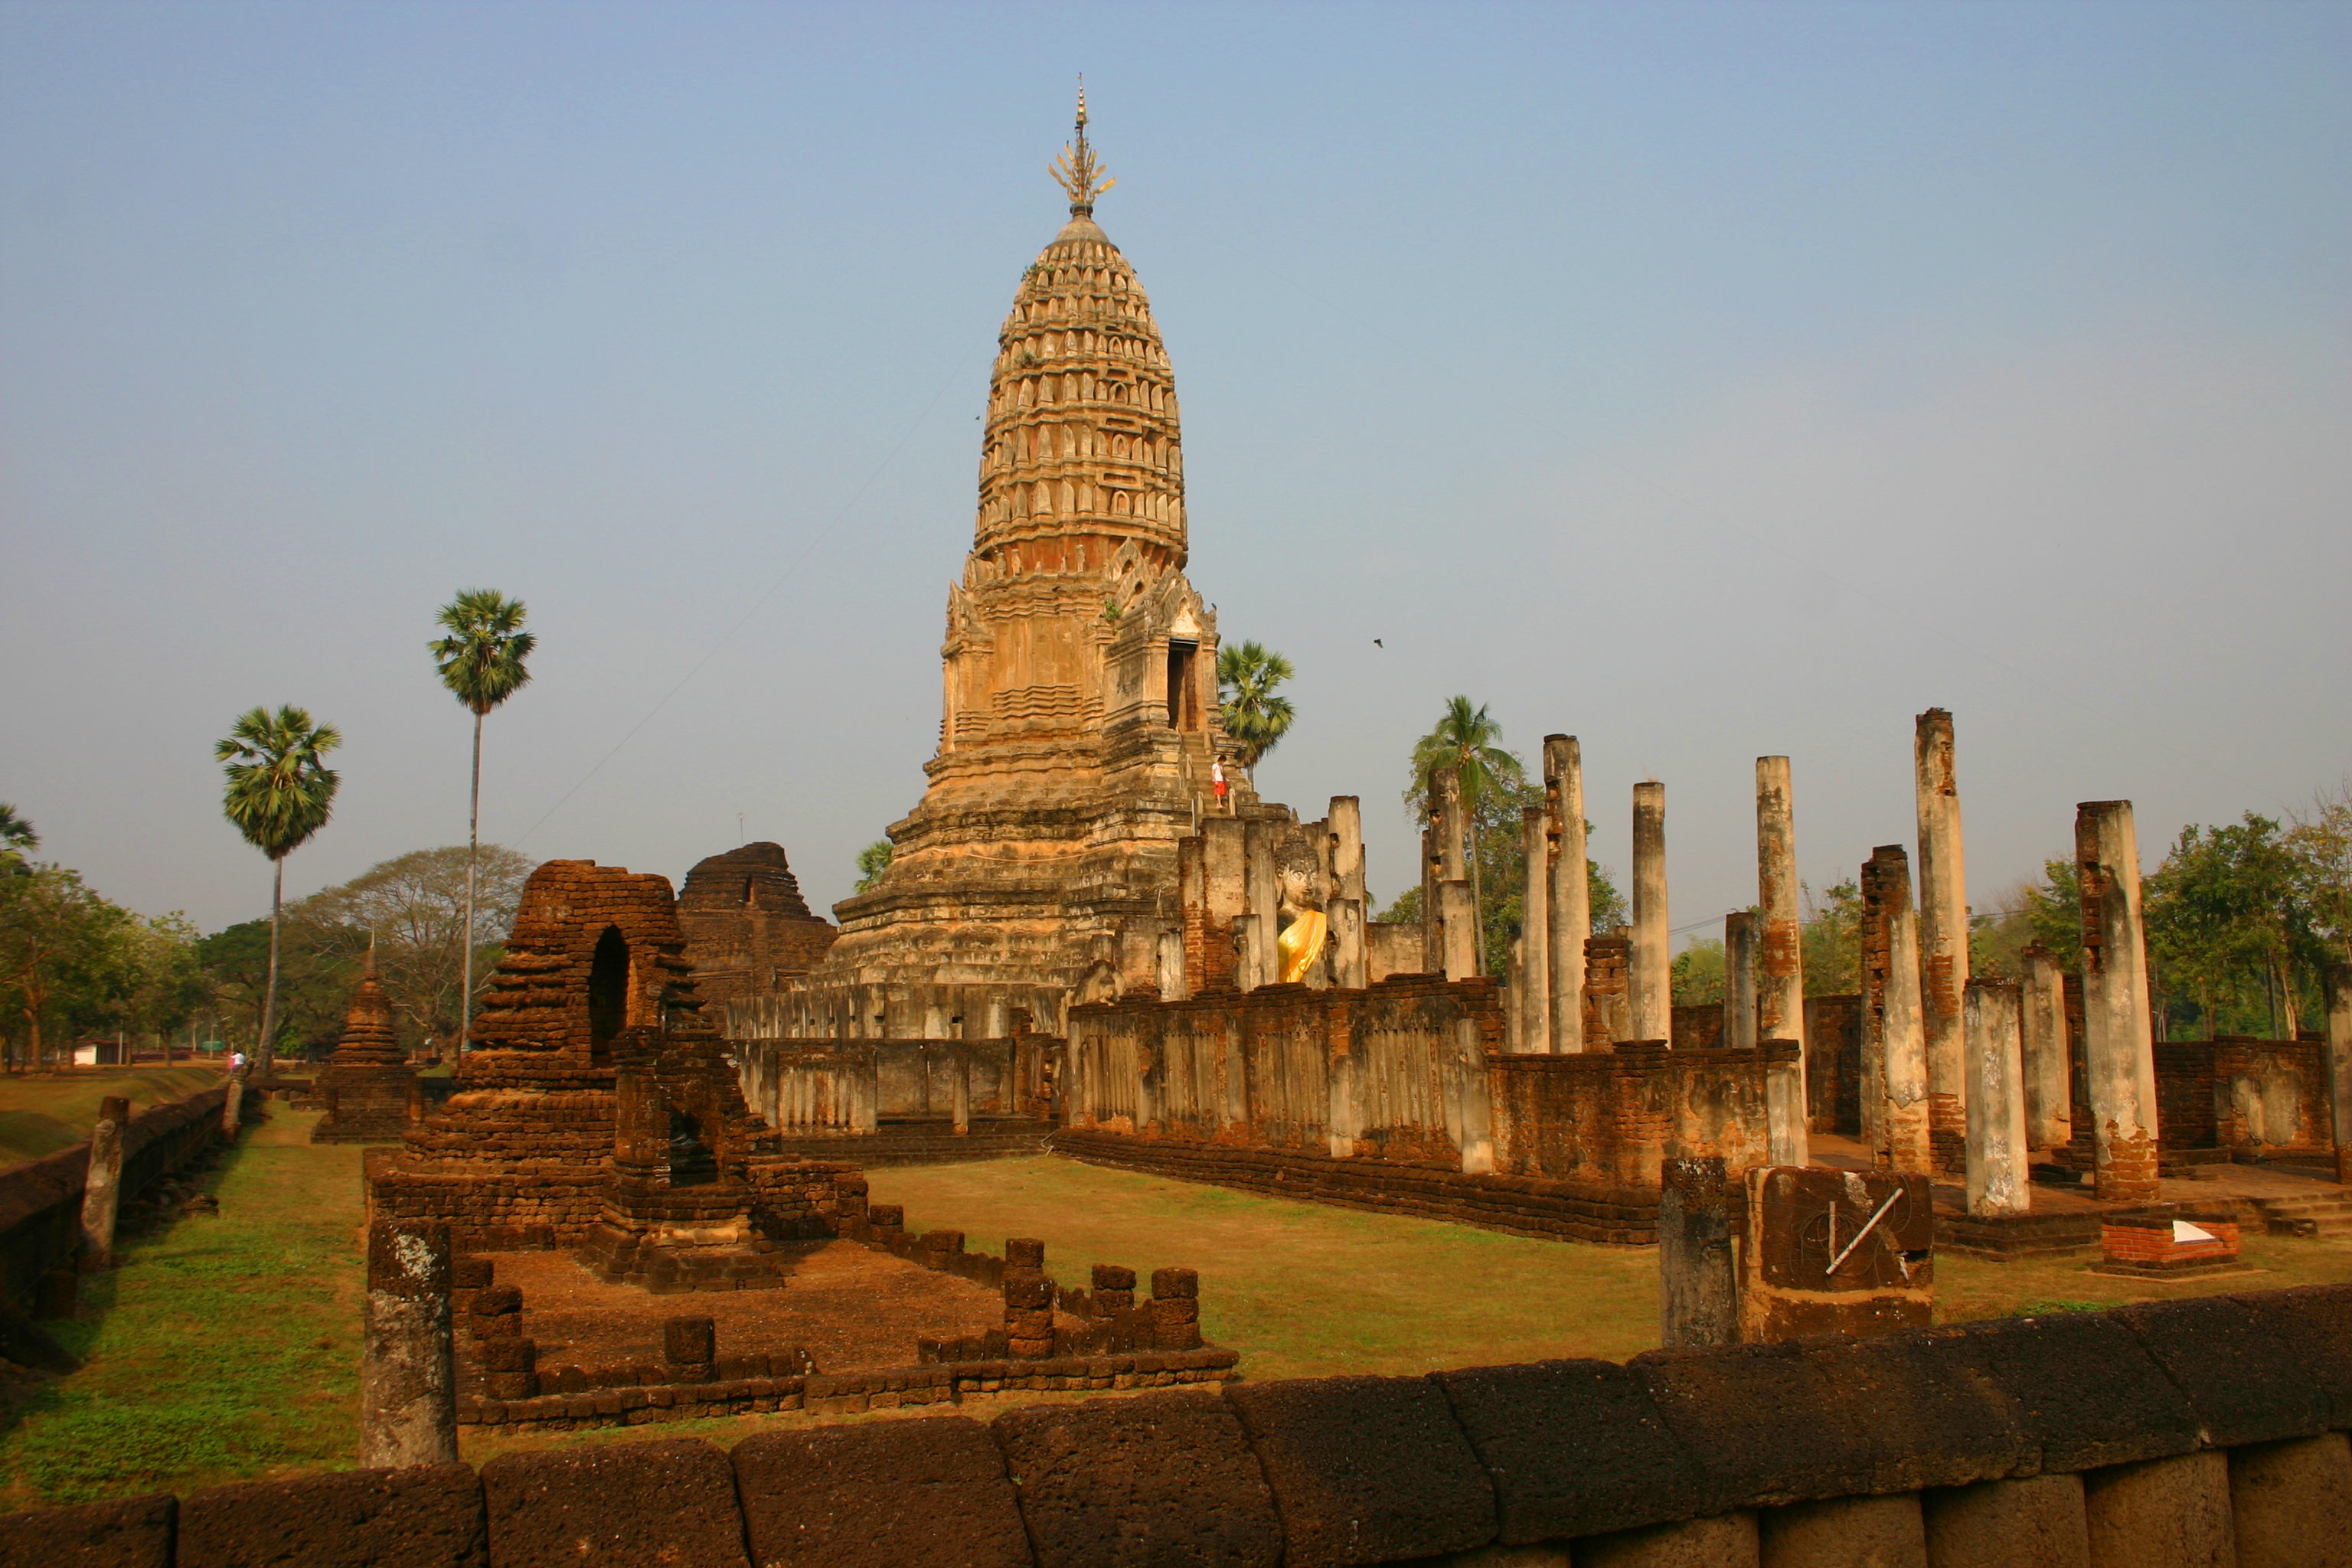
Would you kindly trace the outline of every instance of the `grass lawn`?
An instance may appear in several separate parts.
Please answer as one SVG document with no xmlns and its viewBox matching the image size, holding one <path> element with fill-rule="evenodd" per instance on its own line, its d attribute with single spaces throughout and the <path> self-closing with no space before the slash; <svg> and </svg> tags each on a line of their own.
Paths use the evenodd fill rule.
<svg viewBox="0 0 2352 1568">
<path fill-rule="evenodd" d="M 67 1149 L 89 1136 L 103 1098 L 118 1094 L 129 1098 L 134 1113 L 157 1104 L 173 1102 L 219 1083 L 222 1075 L 215 1067 L 185 1066 L 86 1069 L 68 1073 L 0 1077 L 0 1171 Z"/>
<path fill-rule="evenodd" d="M 81 1317 L 49 1328 L 89 1364 L 69 1377 L 10 1386 L 0 1440 L 0 1504 L 17 1508 L 192 1489 L 225 1480 L 346 1468 L 356 1460 L 358 1332 L 363 1263 L 361 1147 L 307 1143 L 315 1115 L 278 1108 L 200 1180 L 221 1202 L 219 1217 L 191 1216 L 124 1244 L 118 1269 L 85 1280 Z"/>
<path fill-rule="evenodd" d="M 1244 1352 L 1242 1370 L 1254 1380 L 1351 1373 L 1399 1373 L 1564 1356 L 1625 1358 L 1656 1343 L 1656 1275 L 1654 1252 L 1531 1240 L 1460 1226 L 1270 1197 L 1042 1157 L 1031 1159 L 888 1169 L 867 1173 L 874 1200 L 904 1204 L 908 1229 L 961 1228 L 971 1248 L 1001 1253 L 1005 1237 L 1031 1236 L 1045 1240 L 1047 1270 L 1066 1284 L 1084 1286 L 1093 1263 L 1197 1268 L 1204 1335 Z"/>
<path fill-rule="evenodd" d="M 1622 1360 L 1658 1344 L 1655 1252 L 1532 1240 L 1446 1224 L 1268 1197 L 1045 1158 L 871 1171 L 873 1198 L 905 1205 L 908 1229 L 961 1228 L 972 1247 L 999 1253 L 1010 1235 L 1044 1238 L 1049 1272 L 1066 1284 L 1084 1285 L 1090 1264 L 1186 1265 L 1200 1270 L 1203 1333 L 1244 1353 L 1240 1369 L 1253 1380 L 1353 1373 L 1400 1373 L 1565 1356 Z M 2001 1264 L 1944 1255 L 1936 1259 L 1939 1322 L 2352 1279 L 2352 1244 L 2248 1236 L 2242 1253 L 2261 1271 L 2171 1285 L 2089 1274 L 2084 1258 Z"/>
</svg>

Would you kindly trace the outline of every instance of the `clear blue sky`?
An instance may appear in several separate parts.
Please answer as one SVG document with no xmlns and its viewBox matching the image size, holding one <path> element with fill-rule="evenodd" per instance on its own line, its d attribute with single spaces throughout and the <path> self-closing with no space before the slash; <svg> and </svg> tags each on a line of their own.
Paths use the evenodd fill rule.
<svg viewBox="0 0 2352 1568">
<path fill-rule="evenodd" d="M 1952 708 L 1977 900 L 2066 849 L 2075 800 L 2133 797 L 2150 864 L 2180 823 L 2288 806 L 2351 773 L 2352 10 L 2333 5 L 8 5 L 0 18 L 0 784 L 61 858 L 121 901 L 217 925 L 267 910 L 267 868 L 220 818 L 210 742 L 253 703 L 302 702 L 347 734 L 336 820 L 289 865 L 292 892 L 464 833 L 467 721 L 425 656 L 433 609 L 463 584 L 522 595 L 543 640 L 533 683 L 489 723 L 486 837 L 673 875 L 744 837 L 778 838 L 820 905 L 847 893 L 855 852 L 915 802 L 936 736 L 943 596 L 969 543 L 987 358 L 1019 274 L 1063 218 L 1046 176 L 1082 69 L 1116 188 L 1098 213 L 1152 293 L 1184 406 L 1195 579 L 1234 637 L 1288 652 L 1301 718 L 1259 781 L 1313 816 L 1335 792 L 1365 796 L 1378 894 L 1410 876 L 1401 759 L 1451 692 L 1487 701 L 1525 752 L 1555 729 L 1583 738 L 1599 855 L 1622 868 L 1632 782 L 1665 780 L 1676 925 L 1752 900 L 1752 758 L 1792 756 L 1801 866 L 1817 889 L 1911 830 L 1911 715 Z"/>
</svg>

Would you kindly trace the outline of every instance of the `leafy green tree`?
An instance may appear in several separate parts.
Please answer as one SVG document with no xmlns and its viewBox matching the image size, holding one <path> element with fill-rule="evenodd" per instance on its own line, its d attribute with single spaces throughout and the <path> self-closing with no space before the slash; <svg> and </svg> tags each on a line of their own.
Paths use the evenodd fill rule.
<svg viewBox="0 0 2352 1568">
<path fill-rule="evenodd" d="M 1217 661 L 1221 719 L 1227 736 L 1240 748 L 1239 761 L 1250 769 L 1282 739 L 1295 720 L 1295 707 L 1289 699 L 1274 694 L 1277 686 L 1292 679 L 1296 671 L 1287 658 L 1252 641 L 1221 647 Z"/>
<path fill-rule="evenodd" d="M 276 994 L 285 858 L 323 827 L 331 816 L 340 775 L 325 766 L 323 757 L 342 742 L 334 726 L 315 723 L 306 710 L 286 704 L 274 714 L 259 706 L 241 716 L 214 750 L 226 773 L 225 813 L 247 841 L 268 857 L 273 868 L 270 954 L 257 1057 L 265 1077 L 273 1069 L 276 1026 Z"/>
<path fill-rule="evenodd" d="M 27 855 L 39 847 L 39 838 L 31 823 L 20 816 L 13 804 L 0 801 L 0 875 L 22 874 L 28 869 Z"/>
<path fill-rule="evenodd" d="M 536 647 L 535 635 L 522 629 L 527 611 L 523 603 L 489 589 L 463 589 L 438 614 L 437 620 L 448 634 L 429 645 L 443 683 L 473 715 L 468 852 L 457 1047 L 462 1052 L 474 999 L 473 954 L 480 938 L 476 904 L 482 727 L 484 718 L 530 680 L 526 661 Z"/>
<path fill-rule="evenodd" d="M 280 1038 L 313 1058 L 332 1050 L 358 968 L 342 953 L 350 938 L 339 943 L 332 934 L 310 929 L 290 910 L 278 982 L 275 1026 Z M 271 922 L 259 919 L 237 923 L 197 941 L 196 954 L 210 990 L 208 1014 L 220 1038 L 232 1042 L 257 1041 L 268 985 Z M 365 933 L 349 933 L 363 942 Z"/>
<path fill-rule="evenodd" d="M 887 837 L 875 841 L 860 851 L 856 858 L 856 867 L 860 874 L 853 890 L 857 893 L 865 893 L 878 886 L 894 856 L 895 845 Z"/>
<path fill-rule="evenodd" d="M 2307 911 L 2312 932 L 2326 951 L 2328 963 L 2352 963 L 2352 778 L 2329 790 L 2317 793 L 2307 811 L 2295 814 L 2286 836 L 2287 846 L 2295 861 L 2302 902 Z"/>
<path fill-rule="evenodd" d="M 344 973 L 355 970 L 373 945 L 378 971 L 404 1047 L 456 1039 L 464 1021 L 462 1007 L 468 973 L 488 973 L 500 956 L 534 862 L 503 845 L 457 846 L 414 851 L 379 863 L 349 882 L 322 889 L 291 907 L 289 935 Z M 465 950 L 469 931 L 475 939 L 470 955 Z"/>
<path fill-rule="evenodd" d="M 210 986 L 196 955 L 197 930 L 179 912 L 145 920 L 126 910 L 106 934 L 100 965 L 104 979 L 101 995 L 91 997 L 93 1009 L 130 1041 L 161 1040 L 185 1025 L 210 999 Z"/>
<path fill-rule="evenodd" d="M 1810 995 L 1850 994 L 1860 991 L 1860 933 L 1862 901 L 1857 879 L 1851 877 L 1829 887 L 1817 901 L 1810 884 L 1800 883 L 1805 915 L 1799 931 L 1805 992 Z"/>
<path fill-rule="evenodd" d="M 78 872 L 52 865 L 36 865 L 21 875 L 0 877 L 0 991 L 13 1002 L 26 1029 L 26 1060 L 37 1069 L 46 1060 L 45 1019 L 87 982 L 102 960 L 106 937 L 119 913 L 82 883 Z"/>
<path fill-rule="evenodd" d="M 2303 868 L 2278 821 L 2248 811 L 2239 824 L 2184 827 L 2161 866 L 2146 880 L 2144 905 L 2150 954 L 2159 991 L 2193 999 L 2210 1031 L 2230 1014 L 2253 1011 L 2273 1037 L 2293 1038 L 2301 1023 L 2299 990 L 2317 980 L 2328 946 L 2315 927 Z M 2245 996 L 2231 994 L 2258 981 L 2261 1002 L 2250 1009 Z"/>
<path fill-rule="evenodd" d="M 1488 926 L 1500 921 L 1499 911 L 1492 921 L 1484 891 L 1485 863 L 1491 858 L 1525 865 L 1518 841 L 1518 813 L 1522 804 L 1541 804 L 1540 785 L 1530 787 L 1521 759 L 1499 745 L 1502 731 L 1485 706 L 1459 694 L 1450 700 L 1433 729 L 1415 742 L 1411 760 L 1412 781 L 1405 790 L 1405 800 L 1420 826 L 1429 826 L 1428 780 L 1433 769 L 1451 766 L 1458 772 L 1470 840 L 1468 860 L 1473 900 L 1481 915 L 1475 943 L 1480 971 L 1490 972 Z M 1489 846 L 1498 830 L 1512 841 L 1507 846 Z M 1507 922 L 1516 931 L 1516 917 Z"/>
<path fill-rule="evenodd" d="M 1727 958 L 1725 942 L 1718 938 L 1702 938 L 1692 941 L 1670 963 L 1671 998 L 1675 1006 L 1694 1006 L 1725 1002 L 1727 979 Z"/>
<path fill-rule="evenodd" d="M 2082 913 L 2078 865 L 2070 858 L 2054 858 L 2044 861 L 2044 881 L 2022 889 L 2022 909 L 2033 941 L 2045 947 L 2063 968 L 2078 971 L 2082 954 Z"/>
</svg>

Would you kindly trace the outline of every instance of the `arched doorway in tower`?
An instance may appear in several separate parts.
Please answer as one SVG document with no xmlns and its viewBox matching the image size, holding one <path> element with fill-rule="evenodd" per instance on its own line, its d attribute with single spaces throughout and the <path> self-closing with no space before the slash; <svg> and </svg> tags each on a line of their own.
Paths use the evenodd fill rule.
<svg viewBox="0 0 2352 1568">
<path fill-rule="evenodd" d="M 612 1039 L 626 1026 L 631 962 L 628 944 L 615 926 L 607 926 L 599 937 L 593 954 L 588 984 L 588 1001 L 592 1054 L 600 1060 L 604 1055 Z"/>
</svg>

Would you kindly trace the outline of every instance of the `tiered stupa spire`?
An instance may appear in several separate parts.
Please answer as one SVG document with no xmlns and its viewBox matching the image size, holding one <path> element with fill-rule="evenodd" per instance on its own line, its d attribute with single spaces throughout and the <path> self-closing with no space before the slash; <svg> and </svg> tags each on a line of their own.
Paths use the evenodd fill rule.
<svg viewBox="0 0 2352 1568">
<path fill-rule="evenodd" d="M 378 977 L 375 943 L 372 935 L 363 973 L 352 993 L 339 1041 L 331 1058 L 335 1064 L 348 1066 L 397 1066 L 405 1063 L 405 1056 L 397 1043 L 391 1005 Z"/>
<path fill-rule="evenodd" d="M 940 742 L 923 801 L 889 830 L 896 855 L 876 888 L 835 906 L 843 935 L 808 980 L 806 1025 L 815 1032 L 906 1032 L 898 1019 L 911 1008 L 921 1029 L 1001 1027 L 1009 1005 L 1029 1011 L 1042 1027 L 1083 979 L 1112 965 L 1141 984 L 1158 933 L 1174 914 L 1175 845 L 1213 805 L 1208 786 L 1222 732 L 1217 710 L 1215 618 L 1183 574 L 1188 548 L 1179 414 L 1169 357 L 1134 269 L 1092 217 L 1095 201 L 1112 185 L 1091 141 L 1082 88 L 1074 137 L 1051 169 L 1071 216 L 1022 276 L 992 369 L 972 548 L 948 600 Z"/>
<path fill-rule="evenodd" d="M 1110 187 L 1087 141 L 1082 93 L 1076 141 L 1052 172 L 1070 199 L 1071 220 L 1026 270 L 1000 334 L 1000 353 L 992 365 L 973 559 L 1009 571 L 1104 571 L 1121 543 L 1134 540 L 1154 566 L 1182 566 L 1187 553 L 1178 410 L 1168 355 L 1133 268 L 1091 217 L 1093 198 Z"/>
</svg>

